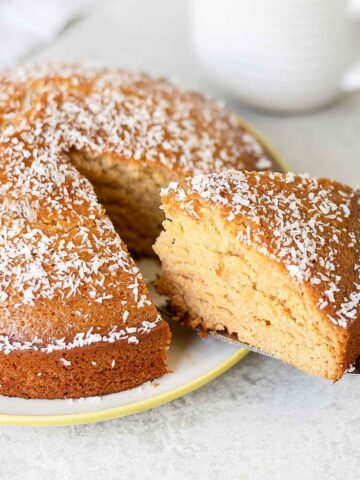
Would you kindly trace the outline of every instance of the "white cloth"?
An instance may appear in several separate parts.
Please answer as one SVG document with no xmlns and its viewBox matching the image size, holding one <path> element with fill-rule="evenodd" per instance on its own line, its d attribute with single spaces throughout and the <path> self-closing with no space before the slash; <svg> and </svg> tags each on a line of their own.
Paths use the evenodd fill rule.
<svg viewBox="0 0 360 480">
<path fill-rule="evenodd" d="M 0 0 L 0 69 L 6 67 L 10 66 L 30 52 L 55 38 L 64 27 L 84 10 L 91 5 L 93 0 Z"/>
</svg>

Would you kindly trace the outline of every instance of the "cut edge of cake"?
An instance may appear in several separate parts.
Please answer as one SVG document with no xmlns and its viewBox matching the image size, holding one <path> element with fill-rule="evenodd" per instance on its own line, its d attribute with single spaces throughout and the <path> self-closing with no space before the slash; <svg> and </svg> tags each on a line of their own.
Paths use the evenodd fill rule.
<svg viewBox="0 0 360 480">
<path fill-rule="evenodd" d="M 159 292 L 169 296 L 171 308 L 180 319 L 192 327 L 205 331 L 223 331 L 238 335 L 239 340 L 274 354 L 285 361 L 307 372 L 333 380 L 338 380 L 360 352 L 359 303 L 359 192 L 336 182 L 288 174 L 230 171 L 224 173 L 190 177 L 179 183 L 172 183 L 162 191 L 162 201 L 166 216 L 164 229 L 154 247 L 162 263 L 162 275 L 158 283 Z"/>
</svg>

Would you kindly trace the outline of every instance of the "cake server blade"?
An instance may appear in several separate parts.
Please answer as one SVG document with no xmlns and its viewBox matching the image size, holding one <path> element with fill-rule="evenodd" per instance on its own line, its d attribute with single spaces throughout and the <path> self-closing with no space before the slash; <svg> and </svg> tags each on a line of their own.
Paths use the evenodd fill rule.
<svg viewBox="0 0 360 480">
<path fill-rule="evenodd" d="M 268 357 L 278 359 L 276 360 L 281 360 L 275 355 L 246 343 L 239 341 L 235 335 L 231 335 L 225 332 L 213 331 L 214 332 L 209 332 L 212 336 L 220 340 L 229 344 L 237 346 Z M 356 361 L 346 372 L 347 374 L 356 375 L 360 375 L 360 355 Z M 158 306 L 158 309 L 165 319 L 174 319 L 174 316 L 170 310 L 165 306 Z"/>
</svg>

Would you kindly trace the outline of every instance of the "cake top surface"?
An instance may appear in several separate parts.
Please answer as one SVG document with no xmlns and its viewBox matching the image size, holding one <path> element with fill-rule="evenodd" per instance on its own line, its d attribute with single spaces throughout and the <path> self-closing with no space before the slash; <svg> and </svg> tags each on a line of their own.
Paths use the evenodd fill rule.
<svg viewBox="0 0 360 480">
<path fill-rule="evenodd" d="M 283 265 L 295 282 L 302 284 L 309 283 L 316 294 L 319 307 L 333 323 L 345 328 L 353 321 L 359 318 L 360 298 L 360 191 L 327 179 L 317 179 L 304 175 L 284 174 L 269 172 L 252 172 L 229 170 L 222 173 L 189 177 L 180 183 L 172 182 L 162 193 L 162 202 L 170 208 L 173 203 L 195 218 L 201 218 L 201 208 L 205 205 L 215 205 L 221 208 L 225 221 L 235 227 L 239 241 L 255 249 Z"/>
<path fill-rule="evenodd" d="M 139 271 L 98 201 L 89 181 L 81 176 L 65 155 L 61 156 L 47 148 L 29 147 L 25 156 L 23 149 L 17 150 L 16 136 L 8 144 L 2 143 L 0 150 L 0 349 L 7 353 L 15 349 L 40 349 L 48 351 L 86 345 L 100 341 L 112 341 L 123 339 L 131 343 L 138 343 L 138 336 L 154 328 L 159 319 Z"/>
<path fill-rule="evenodd" d="M 0 122 L 5 140 L 19 130 L 26 132 L 38 142 L 67 150 L 74 148 L 97 154 L 113 154 L 120 160 L 156 163 L 171 169 L 179 169 L 187 174 L 219 172 L 227 168 L 262 170 L 271 169 L 272 163 L 264 150 L 251 134 L 241 127 L 237 118 L 227 112 L 223 106 L 197 93 L 182 90 L 161 78 L 152 78 L 147 75 L 113 68 L 80 65 L 48 65 L 19 68 L 0 77 Z M 27 139 L 23 136 L 18 146 L 26 149 Z"/>
<path fill-rule="evenodd" d="M 25 158 L 21 149 L 18 153 L 14 136 L 11 142 L 0 150 L 0 332 L 0 348 L 7 352 L 13 349 L 32 348 L 41 348 L 47 351 L 85 345 L 100 341 L 113 341 L 120 338 L 137 344 L 139 335 L 154 327 L 159 320 L 156 310 L 151 301 L 140 273 L 98 201 L 90 183 L 78 173 L 66 156 L 60 157 L 57 152 L 52 155 L 48 149 L 30 148 Z M 11 152 L 11 162 L 4 162 L 4 152 Z"/>
</svg>

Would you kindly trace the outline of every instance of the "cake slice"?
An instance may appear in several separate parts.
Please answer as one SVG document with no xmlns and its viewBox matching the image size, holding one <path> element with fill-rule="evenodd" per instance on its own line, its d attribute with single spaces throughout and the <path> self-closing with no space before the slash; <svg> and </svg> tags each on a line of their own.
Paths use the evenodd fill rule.
<svg viewBox="0 0 360 480">
<path fill-rule="evenodd" d="M 171 308 L 180 319 L 192 327 L 204 331 L 223 331 L 237 336 L 241 341 L 260 348 L 309 373 L 337 381 L 360 353 L 359 301 L 360 297 L 359 260 L 359 192 L 339 183 L 325 179 L 314 179 L 304 176 L 266 172 L 250 172 L 230 170 L 223 173 L 190 177 L 179 183 L 174 182 L 161 192 L 166 218 L 164 228 L 154 247 L 162 263 L 162 275 L 157 286 L 162 293 L 168 295 Z"/>
</svg>

